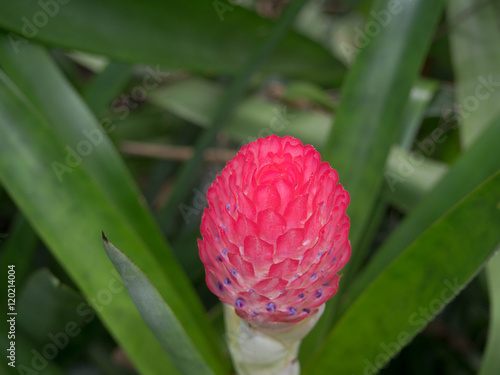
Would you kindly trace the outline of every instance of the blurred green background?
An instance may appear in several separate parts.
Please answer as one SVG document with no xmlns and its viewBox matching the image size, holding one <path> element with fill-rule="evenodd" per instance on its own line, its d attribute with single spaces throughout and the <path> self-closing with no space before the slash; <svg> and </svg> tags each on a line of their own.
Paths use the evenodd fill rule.
<svg viewBox="0 0 500 375">
<path fill-rule="evenodd" d="M 339 173 L 341 182 L 351 194 L 350 218 L 353 255 L 341 281 L 341 288 L 315 330 L 303 343 L 300 360 L 305 374 L 370 374 L 378 371 L 382 374 L 500 374 L 500 262 L 497 256 L 487 264 L 500 242 L 500 3 L 496 0 L 400 0 L 380 1 L 358 0 L 187 0 L 178 2 L 153 0 L 21 0 L 2 4 L 0 17 L 0 277 L 7 286 L 7 265 L 16 265 L 16 368 L 8 367 L 7 287 L 1 288 L 2 320 L 0 334 L 1 374 L 182 374 L 162 350 L 136 310 L 118 274 L 102 249 L 101 230 L 147 274 L 216 375 L 232 373 L 224 337 L 221 305 L 206 287 L 196 242 L 208 186 L 241 145 L 271 134 L 290 135 L 315 146 Z"/>
</svg>

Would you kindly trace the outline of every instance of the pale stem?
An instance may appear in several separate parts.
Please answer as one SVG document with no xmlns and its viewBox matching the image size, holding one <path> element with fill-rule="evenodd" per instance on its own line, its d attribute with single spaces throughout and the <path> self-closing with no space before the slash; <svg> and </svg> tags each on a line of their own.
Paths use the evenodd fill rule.
<svg viewBox="0 0 500 375">
<path fill-rule="evenodd" d="M 249 322 L 239 317 L 232 306 L 224 304 L 224 309 L 227 343 L 238 375 L 300 375 L 300 366 L 297 356 L 302 339 L 311 331 L 324 311 L 324 304 L 320 307 L 317 313 L 297 323 L 263 323 Z"/>
</svg>

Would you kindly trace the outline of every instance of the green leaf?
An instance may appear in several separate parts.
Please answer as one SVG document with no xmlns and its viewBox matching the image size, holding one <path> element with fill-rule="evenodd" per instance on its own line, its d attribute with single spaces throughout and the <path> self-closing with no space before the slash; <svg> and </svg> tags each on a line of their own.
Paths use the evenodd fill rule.
<svg viewBox="0 0 500 375">
<path fill-rule="evenodd" d="M 500 30 L 498 23 L 500 9 L 496 3 L 481 3 L 470 0 L 458 0 L 448 4 L 447 8 L 450 19 L 456 19 L 466 9 L 474 9 L 474 13 L 458 24 L 456 28 L 452 29 L 450 37 L 452 57 L 457 84 L 457 101 L 461 104 L 460 111 L 457 115 L 460 126 L 462 144 L 467 148 L 474 144 L 481 135 L 491 126 L 497 125 L 490 120 L 500 115 L 500 110 L 498 103 L 500 96 L 500 47 L 497 42 L 500 37 Z M 486 267 L 486 273 L 490 297 L 490 324 L 487 343 L 479 375 L 491 375 L 500 373 L 500 359 L 498 355 L 500 348 L 500 277 L 500 259 L 497 255 Z M 493 86 L 485 84 L 489 81 L 494 81 Z"/>
<path fill-rule="evenodd" d="M 17 54 L 0 47 L 0 64 L 9 74 L 9 78 L 2 73 L 0 115 L 0 160 L 0 179 L 9 193 L 47 245 L 99 312 L 109 328 L 143 373 L 156 373 L 168 367 L 175 371 L 159 346 L 143 350 L 142 343 L 150 339 L 149 331 L 140 318 L 126 294 L 113 295 L 112 303 L 104 310 L 96 296 L 113 278 L 109 271 L 109 262 L 103 254 L 99 253 L 100 243 L 88 237 L 104 229 L 127 244 L 128 253 L 148 274 L 162 295 L 176 313 L 211 366 L 216 369 L 222 368 L 222 355 L 218 347 L 209 343 L 216 336 L 205 315 L 201 304 L 187 278 L 166 245 L 150 214 L 145 207 L 136 187 L 118 154 L 104 132 L 52 64 L 45 52 L 39 46 L 29 45 Z M 74 151 L 70 155 L 68 148 L 77 149 L 84 140 L 92 151 L 84 153 L 79 162 L 75 161 Z M 100 135 L 100 142 L 93 146 L 82 131 Z M 58 168 L 68 170 L 63 179 L 54 168 L 54 162 L 62 163 Z M 46 94 L 47 90 L 58 93 L 57 100 Z M 137 326 L 132 338 L 128 326 Z"/>
<path fill-rule="evenodd" d="M 458 19 L 457 26 L 452 29 L 450 37 L 452 61 L 457 83 L 457 105 L 454 115 L 462 124 L 460 129 L 462 145 L 467 146 L 471 145 L 500 113 L 500 71 L 499 67 L 500 57 L 500 47 L 498 43 L 500 36 L 500 29 L 498 23 L 500 15 L 500 8 L 496 2 L 484 3 L 477 0 L 456 0 L 449 3 L 447 7 L 448 18 L 453 22 Z M 461 18 L 464 11 L 472 12 L 466 19 Z"/>
<path fill-rule="evenodd" d="M 424 156 L 418 151 L 407 152 L 400 147 L 394 146 L 391 150 L 387 163 L 384 175 L 386 179 L 386 184 L 384 194 L 384 199 L 389 203 L 403 212 L 409 212 L 417 206 L 425 195 L 438 183 L 448 170 L 448 165 L 444 163 Z M 401 174 L 402 170 L 404 173 L 404 178 Z M 414 160 L 418 160 L 417 164 Z"/>
<path fill-rule="evenodd" d="M 65 155 L 49 162 L 51 174 L 56 176 L 61 184 L 78 168 L 83 168 L 91 174 L 97 183 L 122 212 L 124 217 L 135 229 L 149 246 L 150 250 L 158 260 L 158 264 L 164 269 L 166 275 L 175 278 L 175 282 L 193 307 L 193 311 L 200 312 L 200 317 L 204 314 L 187 280 L 178 267 L 159 230 L 145 206 L 138 189 L 115 148 L 106 135 L 114 131 L 117 125 L 107 118 L 101 118 L 101 127 L 77 94 L 63 77 L 45 50 L 39 46 L 32 44 L 26 46 L 17 55 L 10 47 L 7 39 L 3 36 L 0 40 L 0 66 L 45 117 L 51 130 L 55 132 L 65 148 Z M 47 95 L 47 91 L 60 93 L 55 101 L 52 95 Z"/>
<path fill-rule="evenodd" d="M 406 105 L 402 121 L 403 127 L 402 132 L 402 136 L 399 142 L 400 147 L 406 151 L 410 151 L 419 129 L 427 108 L 430 102 L 437 90 L 438 86 L 437 81 L 425 80 L 418 80 L 411 89 L 410 93 L 410 97 Z"/>
<path fill-rule="evenodd" d="M 500 149 L 498 145 L 500 141 L 500 117 L 488 129 L 484 135 L 464 154 L 458 160 L 438 183 L 420 202 L 397 228 L 377 251 L 373 258 L 360 275 L 356 279 L 348 292 L 347 298 L 343 305 L 343 309 L 347 308 L 401 253 L 406 248 L 441 216 L 486 179 L 496 173 L 500 167 Z M 481 164 L 481 168 L 476 167 Z"/>
<path fill-rule="evenodd" d="M 132 63 L 147 63 L 192 70 L 210 74 L 236 74 L 255 48 L 269 35 L 273 22 L 262 18 L 247 9 L 231 5 L 224 1 L 210 1 L 188 0 L 180 2 L 161 2 L 150 0 L 138 2 L 131 0 L 58 0 L 43 9 L 36 0 L 27 0 L 9 3 L 3 7 L 0 17 L 0 27 L 12 31 L 29 40 L 33 39 L 48 44 L 108 56 L 114 60 Z M 265 67 L 265 71 L 316 80 L 323 83 L 338 84 L 346 69 L 322 47 L 304 37 L 292 32 L 286 36 Z M 9 33 L 11 48 L 17 51 L 25 48 L 27 41 Z M 35 14 L 42 14 L 46 20 L 41 27 L 40 21 L 34 19 Z"/>
<path fill-rule="evenodd" d="M 283 135 L 288 134 L 300 139 L 305 143 L 321 147 L 331 125 L 331 116 L 320 112 L 297 110 L 280 103 L 275 103 L 258 96 L 253 96 L 243 99 L 234 109 L 234 114 L 223 129 L 234 139 L 246 143 L 254 140 L 260 136 L 266 136 L 272 133 Z M 202 127 L 208 127 L 225 92 L 223 88 L 205 79 L 194 77 L 176 83 L 160 89 L 151 94 L 151 101 L 161 107 L 173 113 L 182 118 Z"/>
<path fill-rule="evenodd" d="M 234 114 L 224 129 L 231 138 L 239 142 L 248 143 L 261 136 L 266 136 L 272 133 L 282 136 L 286 134 L 300 139 L 306 144 L 311 144 L 320 149 L 324 147 L 327 135 L 331 126 L 332 116 L 322 112 L 292 108 L 287 105 L 270 101 L 257 95 L 253 95 L 241 101 L 235 109 Z M 190 122 L 202 127 L 207 127 L 217 108 L 224 92 L 223 88 L 203 78 L 193 77 L 153 91 L 150 97 L 151 102 Z M 405 211 L 414 206 L 420 199 L 439 179 L 447 170 L 447 165 L 425 157 L 412 174 L 406 177 L 404 183 L 396 179 L 395 189 L 386 194 L 387 201 Z M 400 141 L 407 147 L 413 142 L 412 137 L 422 117 L 435 89 L 435 83 L 430 81 L 418 81 L 413 87 L 408 101 L 403 120 L 405 139 Z M 409 153 L 399 148 L 394 148 L 389 155 L 386 163 L 384 176 L 397 175 L 402 163 L 409 163 Z"/>
<path fill-rule="evenodd" d="M 80 326 L 84 324 L 84 320 L 89 317 L 79 313 L 79 306 L 85 300 L 80 295 L 70 288 L 63 284 L 46 269 L 40 269 L 31 275 L 17 301 L 17 309 L 19 313 L 18 320 L 18 327 L 29 334 L 30 338 L 35 342 L 41 344 L 45 344 L 50 333 L 54 334 L 60 332 L 64 332 L 68 323 L 72 323 L 71 331 L 75 331 L 80 330 Z"/>
<path fill-rule="evenodd" d="M 175 296 L 174 288 L 185 302 L 183 317 L 193 316 L 193 328 L 198 327 L 206 342 L 213 341 L 216 333 L 208 322 L 202 305 L 187 277 L 179 266 L 172 252 L 166 243 L 143 198 L 119 154 L 106 134 L 112 133 L 118 125 L 106 117 L 100 119 L 101 127 L 81 99 L 69 85 L 43 48 L 32 43 L 17 54 L 9 47 L 6 38 L 1 38 L 0 43 L 0 65 L 42 114 L 46 117 L 48 126 L 64 146 L 64 156 L 51 159 L 47 166 L 51 175 L 55 175 L 61 185 L 77 168 L 83 168 L 91 175 L 93 180 L 121 214 L 121 219 L 131 226 L 148 248 L 147 254 L 153 255 L 152 269 L 139 263 L 141 256 L 136 260 L 154 281 L 164 297 Z M 218 347 L 206 344 L 210 357 L 222 361 L 222 354 Z M 51 95 L 47 95 L 47 90 L 59 93 L 57 101 Z M 163 278 L 170 286 L 163 286 Z M 154 279 L 156 274 L 160 280 Z M 153 71 L 148 73 L 153 77 Z M 103 223 L 102 230 L 107 223 Z"/>
<path fill-rule="evenodd" d="M 214 374 L 202 358 L 172 310 L 146 276 L 126 255 L 109 242 L 103 232 L 103 241 L 104 247 L 108 256 L 118 271 L 133 301 L 139 312 L 165 351 L 182 374 L 191 375 L 191 374 L 210 375 Z"/>
<path fill-rule="evenodd" d="M 378 191 L 382 188 L 384 167 L 392 144 L 396 143 L 402 133 L 401 123 L 407 99 L 428 48 L 436 24 L 441 12 L 441 1 L 428 0 L 420 1 L 405 0 L 400 2 L 399 13 L 391 15 L 391 20 L 375 38 L 370 38 L 369 44 L 361 50 L 342 87 L 342 95 L 335 121 L 323 155 L 339 173 L 340 181 L 350 193 L 351 201 L 348 212 L 351 222 L 350 237 L 354 248 L 353 257 L 349 262 L 358 264 L 362 259 L 356 259 L 356 246 L 360 240 L 369 215 L 374 206 Z M 381 1 L 376 3 L 373 14 L 377 14 L 383 11 L 389 13 L 391 1 Z"/>
<path fill-rule="evenodd" d="M 83 97 L 89 107 L 96 116 L 101 115 L 117 94 L 125 85 L 130 78 L 133 68 L 131 65 L 119 62 L 110 62 L 102 72 L 98 73 L 84 92 Z"/>
<path fill-rule="evenodd" d="M 0 181 L 37 232 L 92 304 L 108 327 L 110 332 L 129 354 L 131 359 L 142 373 L 154 375 L 167 368 L 175 374 L 175 369 L 159 347 L 152 342 L 146 351 L 141 349 L 144 342 L 154 341 L 154 337 L 141 319 L 131 301 L 110 272 L 110 265 L 103 253 L 99 253 L 100 243 L 89 239 L 89 234 L 96 233 L 106 225 L 103 220 L 113 222 L 112 234 L 124 239 L 136 253 L 142 253 L 143 261 L 153 262 L 146 246 L 133 230 L 128 223 L 123 220 L 122 215 L 83 168 L 76 168 L 60 183 L 50 165 L 55 160 L 65 160 L 64 148 L 43 117 L 13 83 L 0 70 Z M 134 327 L 134 332 L 130 331 L 128 327 Z"/>
<path fill-rule="evenodd" d="M 0 258 L 0 264 L 7 265 L 15 265 L 16 275 L 16 285 L 19 290 L 23 287 L 28 277 L 31 268 L 34 262 L 34 258 L 39 241 L 38 237 L 24 216 L 19 212 L 15 217 L 9 229 L 9 235 L 4 243 L 2 243 Z M 6 300 L 7 290 L 0 291 L 0 298 Z M 23 255 L 20 257 L 20 252 Z"/>
<path fill-rule="evenodd" d="M 332 99 L 328 97 L 325 91 L 319 87 L 309 82 L 298 81 L 296 82 L 290 82 L 283 95 L 283 100 L 288 101 L 301 103 L 302 102 L 308 102 L 324 107 L 324 108 L 333 111 L 335 108 Z"/>
<path fill-rule="evenodd" d="M 341 318 L 331 332 L 322 348 L 311 360 L 305 369 L 305 373 L 349 375 L 356 373 L 373 374 L 382 367 L 394 356 L 471 280 L 492 254 L 500 241 L 500 195 L 500 171 L 468 195 L 437 221 L 417 239 L 369 285 L 363 294 Z"/>
<path fill-rule="evenodd" d="M 486 272 L 488 283 L 490 299 L 490 318 L 488 334 L 488 338 L 479 375 L 497 375 L 500 371 L 500 361 L 497 354 L 500 352 L 500 272 L 500 256 L 497 254 L 488 264 L 486 268 Z"/>
<path fill-rule="evenodd" d="M 355 273 L 363 262 L 365 254 L 358 249 L 375 208 L 384 180 L 384 169 L 392 145 L 397 142 L 403 133 L 401 124 L 411 88 L 415 81 L 431 40 L 435 26 L 441 13 L 442 1 L 428 0 L 418 1 L 406 0 L 398 2 L 399 6 L 394 10 L 392 0 L 376 1 L 368 22 L 379 24 L 373 15 L 379 15 L 383 12 L 391 18 L 374 39 L 365 34 L 369 41 L 366 46 L 362 48 L 349 72 L 342 88 L 342 95 L 332 130 L 326 144 L 323 156 L 339 173 L 339 181 L 349 193 L 351 198 L 348 213 L 350 220 L 350 238 L 353 250 L 350 260 L 343 270 L 343 276 L 338 294 L 342 295 L 344 288 L 349 285 Z M 331 300 L 327 305 L 325 312 L 309 339 L 317 335 L 316 341 L 321 342 L 324 336 L 329 330 L 334 320 L 336 300 Z"/>
<path fill-rule="evenodd" d="M 36 344 L 29 340 L 24 333 L 18 330 L 16 333 L 15 342 L 15 350 L 16 358 L 15 367 L 7 366 L 7 359 L 3 361 L 0 367 L 1 373 L 5 375 L 35 374 L 38 375 L 68 375 L 64 370 L 52 360 L 47 360 L 41 352 L 43 348 L 36 347 Z M 8 340 L 7 333 L 2 331 L 0 338 L 0 350 L 5 354 L 10 347 L 10 340 Z M 2 367 L 5 363 L 6 370 Z"/>
</svg>

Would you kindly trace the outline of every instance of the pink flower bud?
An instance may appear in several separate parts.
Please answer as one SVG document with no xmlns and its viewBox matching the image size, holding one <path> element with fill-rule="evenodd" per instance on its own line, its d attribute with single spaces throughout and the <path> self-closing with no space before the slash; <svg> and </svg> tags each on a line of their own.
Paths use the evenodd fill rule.
<svg viewBox="0 0 500 375">
<path fill-rule="evenodd" d="M 249 321 L 272 322 L 297 322 L 316 312 L 321 305 L 336 293 L 340 277 L 338 273 L 350 258 L 350 243 L 348 239 L 349 221 L 346 211 L 350 197 L 338 181 L 338 173 L 326 162 L 321 162 L 320 154 L 310 145 L 305 146 L 297 139 L 287 136 L 282 138 L 272 135 L 243 146 L 239 152 L 226 166 L 207 192 L 209 208 L 204 210 L 201 226 L 202 240 L 198 240 L 199 252 L 206 271 L 206 281 L 210 290 L 224 302 L 233 306 L 240 317 Z"/>
</svg>

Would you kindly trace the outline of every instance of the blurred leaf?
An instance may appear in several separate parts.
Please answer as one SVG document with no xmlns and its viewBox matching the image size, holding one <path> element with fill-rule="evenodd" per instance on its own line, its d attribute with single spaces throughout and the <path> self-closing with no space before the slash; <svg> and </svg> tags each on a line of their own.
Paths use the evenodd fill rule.
<svg viewBox="0 0 500 375">
<path fill-rule="evenodd" d="M 402 212 L 409 212 L 414 209 L 424 196 L 438 183 L 448 170 L 448 165 L 444 163 L 428 158 L 417 151 L 407 152 L 396 146 L 392 148 L 387 162 L 385 176 L 388 183 L 384 192 L 384 197 L 386 201 L 394 206 Z M 402 170 L 405 174 L 404 177 L 400 175 Z M 394 179 L 395 175 L 399 179 Z"/>
<path fill-rule="evenodd" d="M 413 207 L 430 189 L 442 176 L 446 170 L 446 166 L 422 155 L 418 161 L 419 168 L 409 176 L 395 189 L 391 186 L 386 184 L 379 195 L 375 208 L 372 213 L 364 232 L 363 237 L 356 250 L 359 254 L 358 258 L 364 258 L 369 251 L 373 249 L 374 239 L 386 215 L 387 209 L 389 204 L 405 212 Z M 401 164 L 412 165 L 413 151 L 408 156 L 407 152 L 411 149 L 429 104 L 437 88 L 437 82 L 428 80 L 419 80 L 413 85 L 406 103 L 402 121 L 402 133 L 398 145 L 393 146 L 386 162 L 384 176 L 390 175 L 399 169 Z"/>
<path fill-rule="evenodd" d="M 105 70 L 110 63 L 109 59 L 104 56 L 91 54 L 76 50 L 77 51 L 68 51 L 63 54 L 68 57 L 68 60 L 73 61 L 87 69 L 95 73 L 99 73 Z M 11 36 L 10 41 L 13 37 Z"/>
<path fill-rule="evenodd" d="M 29 273 L 33 263 L 33 258 L 39 242 L 38 237 L 28 222 L 21 213 L 17 213 L 13 220 L 9 229 L 9 234 L 6 240 L 2 245 L 0 255 L 0 262 L 3 270 L 7 271 L 7 265 L 15 265 L 15 275 L 16 305 L 19 305 L 19 298 L 24 287 L 28 279 Z M 27 349 L 33 348 L 34 344 L 27 340 L 19 329 L 17 329 L 15 341 L 16 353 L 16 361 L 17 369 L 12 367 L 6 365 L 6 370 L 1 374 L 17 374 L 22 365 L 30 364 L 32 353 Z M 2 319 L 0 326 L 0 349 L 4 354 L 10 346 L 11 339 L 7 339 L 10 326 L 6 319 Z M 0 300 L 6 304 L 8 296 L 8 289 L 5 287 L 0 290 Z M 49 366 L 44 374 L 48 374 L 49 371 L 53 370 L 54 375 L 59 375 L 58 369 L 53 366 Z M 11 360 L 6 362 L 2 360 L 2 366 Z M 19 324 L 19 318 L 16 323 Z M 0 367 L 2 371 L 5 369 Z"/>
<path fill-rule="evenodd" d="M 208 375 L 214 374 L 202 358 L 172 310 L 146 276 L 127 256 L 107 240 L 103 232 L 103 241 L 104 247 L 108 256 L 118 271 L 133 301 L 139 312 L 163 348 L 179 371 L 183 374 L 189 375 L 193 374 Z"/>
<path fill-rule="evenodd" d="M 334 110 L 334 106 L 333 102 L 326 94 L 321 88 L 309 82 L 301 81 L 292 81 L 286 88 L 286 90 L 283 95 L 283 100 L 300 103 L 303 102 L 310 102 L 314 104 L 319 105 L 327 109 L 332 111 Z"/>
<path fill-rule="evenodd" d="M 205 282 L 205 273 L 203 264 L 198 254 L 197 238 L 200 238 L 200 231 L 198 225 L 196 229 L 180 235 L 172 245 L 178 257 L 180 263 L 186 271 L 189 276 L 192 283 L 196 284 L 199 282 Z"/>
<path fill-rule="evenodd" d="M 450 37 L 452 61 L 457 83 L 457 96 L 458 106 L 454 108 L 457 119 L 463 123 L 461 127 L 462 145 L 468 146 L 474 142 L 492 121 L 500 115 L 500 70 L 499 66 L 500 58 L 500 47 L 498 41 L 500 37 L 500 8 L 498 3 L 493 1 L 463 0 L 456 0 L 448 3 L 448 19 L 452 23 L 459 19 L 458 24 L 452 29 Z M 463 12 L 467 12 L 467 17 L 463 18 Z"/>
<path fill-rule="evenodd" d="M 69 49 L 74 49 L 107 56 L 114 60 L 137 63 L 161 64 L 165 66 L 192 70 L 209 74 L 236 74 L 255 48 L 269 35 L 273 24 L 270 20 L 261 18 L 249 10 L 221 1 L 186 0 L 181 2 L 162 2 L 151 0 L 138 2 L 131 0 L 79 0 L 52 2 L 42 7 L 36 0 L 24 0 L 5 4 L 0 15 L 0 26 L 26 38 Z M 292 32 L 285 38 L 265 66 L 265 71 L 315 80 L 324 83 L 338 85 L 346 69 L 322 47 L 302 36 Z M 26 41 L 10 33 L 10 39 L 13 50 L 23 50 Z M 40 26 L 40 21 L 35 19 L 35 14 L 43 14 L 46 21 Z"/>
<path fill-rule="evenodd" d="M 424 156 L 420 150 L 411 150 L 429 105 L 438 87 L 436 81 L 420 80 L 412 87 L 405 109 L 402 122 L 402 134 L 398 146 L 393 146 L 388 157 L 385 168 L 386 186 L 383 193 L 384 200 L 404 213 L 410 211 L 420 200 L 439 180 L 448 169 L 445 164 Z M 395 180 L 399 183 L 396 190 L 389 182 L 389 177 L 403 166 L 408 166 L 413 169 L 413 173 L 405 176 L 404 181 Z M 363 242 L 367 242 L 364 237 Z"/>
<path fill-rule="evenodd" d="M 4 244 L 2 244 L 0 255 L 0 264 L 7 265 L 15 265 L 16 277 L 16 285 L 19 291 L 22 289 L 28 277 L 31 268 L 33 264 L 33 258 L 35 254 L 39 240 L 29 223 L 21 213 L 17 213 L 11 224 L 9 230 L 9 234 Z M 0 291 L 0 300 L 6 300 L 7 290 Z"/>
<path fill-rule="evenodd" d="M 52 360 L 47 360 L 41 352 L 35 348 L 35 344 L 28 339 L 22 332 L 16 332 L 15 343 L 16 360 L 15 367 L 6 366 L 5 372 L 3 366 L 7 361 L 2 361 L 0 368 L 1 374 L 12 375 L 66 375 L 67 373 L 58 365 Z M 7 334 L 0 332 L 0 348 L 5 354 L 10 347 L 10 342 L 7 338 Z"/>
<path fill-rule="evenodd" d="M 311 359 L 305 373 L 349 375 L 355 373 L 374 374 L 402 349 L 471 279 L 485 263 L 494 251 L 500 240 L 500 233 L 497 228 L 500 224 L 500 171 L 463 199 L 406 248 L 404 252 L 380 274 L 336 324 L 320 351 Z"/>
<path fill-rule="evenodd" d="M 18 82 L 24 93 L 30 96 L 30 102 L 7 76 L 2 75 L 0 118 L 1 148 L 0 178 L 14 200 L 23 211 L 48 246 L 99 311 L 99 302 L 94 298 L 112 278 L 109 274 L 109 262 L 104 255 L 99 253 L 100 243 L 91 236 L 104 228 L 126 244 L 131 257 L 145 270 L 185 325 L 209 363 L 216 368 L 221 364 L 221 355 L 218 347 L 209 344 L 209 335 L 215 335 L 190 284 L 166 246 L 150 215 L 139 200 L 137 189 L 112 145 L 92 117 L 53 67 L 42 49 L 31 44 L 16 57 L 0 52 L 1 63 Z M 150 347 L 146 351 L 141 345 L 151 335 L 125 294 L 112 295 L 113 303 L 99 313 L 143 373 L 158 373 L 158 367 L 165 368 L 170 364 L 159 348 Z M 100 135 L 100 141 L 95 147 L 81 134 L 82 130 Z M 69 163 L 64 168 L 71 170 L 61 179 L 54 167 L 54 162 Z M 75 160 L 77 153 L 68 151 L 72 144 L 78 151 L 84 141 L 88 145 L 79 162 Z M 45 94 L 49 86 L 58 93 L 56 102 Z M 128 326 L 137 326 L 131 338 Z M 35 184 L 32 176 L 37 176 Z M 39 73 L 43 66 L 44 74 Z"/>
<path fill-rule="evenodd" d="M 413 143 L 414 142 L 427 108 L 430 102 L 437 90 L 438 86 L 435 81 L 427 80 L 418 80 L 411 89 L 410 96 L 405 108 L 402 122 L 403 126 L 402 135 L 399 144 L 401 148 L 407 151 L 411 150 Z"/>
<path fill-rule="evenodd" d="M 33 341 L 40 344 L 47 342 L 49 333 L 53 335 L 66 330 L 69 324 L 69 329 L 73 332 L 80 331 L 80 327 L 87 316 L 78 313 L 79 307 L 84 300 L 81 295 L 70 289 L 68 286 L 64 285 L 46 269 L 40 269 L 31 276 L 22 292 L 19 296 L 17 303 L 17 309 L 19 313 L 17 323 L 18 327 L 28 334 Z"/>
<path fill-rule="evenodd" d="M 102 72 L 98 73 L 86 89 L 83 95 L 83 98 L 86 102 L 88 106 L 96 116 L 100 116 L 106 108 L 117 95 L 130 78 L 133 68 L 131 65 L 119 62 L 110 62 Z"/>
<path fill-rule="evenodd" d="M 479 375 L 497 375 L 500 371 L 500 361 L 499 357 L 500 347 L 500 273 L 500 256 L 498 254 L 487 264 L 486 274 L 488 279 L 488 283 L 490 298 L 490 317 L 487 343 L 483 358 Z"/>
<path fill-rule="evenodd" d="M 274 103 L 258 96 L 253 96 L 241 101 L 234 110 L 234 114 L 228 122 L 224 129 L 233 139 L 246 143 L 252 141 L 261 136 L 266 136 L 273 133 L 283 135 L 287 134 L 292 135 L 307 143 L 320 147 L 331 125 L 331 116 L 319 112 L 296 110 L 280 103 Z M 155 91 L 151 96 L 152 102 L 191 122 L 200 126 L 207 127 L 214 117 L 225 91 L 223 88 L 205 79 L 199 78 L 191 78 Z"/>
</svg>

